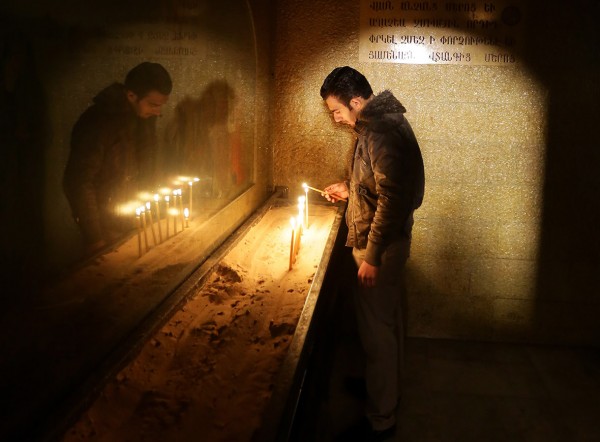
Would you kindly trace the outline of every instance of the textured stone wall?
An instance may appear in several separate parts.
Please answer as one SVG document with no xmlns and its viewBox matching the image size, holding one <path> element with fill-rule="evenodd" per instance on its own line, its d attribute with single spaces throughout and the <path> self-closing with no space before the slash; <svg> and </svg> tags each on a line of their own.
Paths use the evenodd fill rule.
<svg viewBox="0 0 600 442">
<path fill-rule="evenodd" d="M 275 89 L 271 123 L 274 152 L 273 184 L 288 186 L 292 195 L 299 193 L 302 181 L 319 188 L 345 177 L 353 144 L 352 133 L 333 123 L 318 93 L 324 77 L 336 66 L 351 65 L 365 74 L 376 92 L 390 88 L 408 110 L 407 115 L 421 144 L 426 170 L 426 194 L 423 206 L 416 212 L 413 251 L 409 266 L 409 334 L 413 336 L 510 341 L 595 344 L 600 343 L 598 256 L 598 129 L 598 34 L 590 18 L 600 11 L 591 1 L 551 7 L 535 0 L 528 3 L 525 62 L 515 67 L 408 65 L 358 62 L 360 1 L 288 0 L 278 3 L 275 38 Z"/>
</svg>

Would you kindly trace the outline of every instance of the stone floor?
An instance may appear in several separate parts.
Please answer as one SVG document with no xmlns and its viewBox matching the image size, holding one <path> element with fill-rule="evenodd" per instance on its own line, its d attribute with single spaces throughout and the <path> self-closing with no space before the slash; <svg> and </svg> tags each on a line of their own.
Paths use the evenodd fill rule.
<svg viewBox="0 0 600 442">
<path fill-rule="evenodd" d="M 397 436 L 392 441 L 417 442 L 480 442 L 551 442 L 600 441 L 600 348 L 564 347 L 409 338 L 406 343 L 403 400 L 399 411 Z M 299 441 L 329 441 L 361 417 L 362 403 L 348 392 L 344 385 L 344 379 L 361 375 L 360 348 L 353 324 L 346 320 L 333 339 L 333 346 L 321 353 L 329 355 L 328 362 L 321 361 L 321 381 L 312 379 L 300 407 L 292 439 Z"/>
</svg>

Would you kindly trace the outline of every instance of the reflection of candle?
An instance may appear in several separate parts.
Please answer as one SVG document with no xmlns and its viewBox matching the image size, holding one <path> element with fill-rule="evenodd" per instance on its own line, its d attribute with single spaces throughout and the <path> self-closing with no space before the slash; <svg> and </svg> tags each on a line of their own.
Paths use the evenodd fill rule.
<svg viewBox="0 0 600 442">
<path fill-rule="evenodd" d="M 146 207 L 142 206 L 140 207 L 142 223 L 144 236 L 145 250 L 148 251 L 149 249 L 147 234 L 146 225 L 145 208 Z"/>
<path fill-rule="evenodd" d="M 173 231 L 175 235 L 177 232 L 177 218 L 178 213 L 177 209 L 178 201 L 178 190 L 176 189 L 174 190 L 173 191 L 173 203 L 172 207 L 173 221 Z"/>
<path fill-rule="evenodd" d="M 179 205 L 179 212 L 181 225 L 181 229 L 183 232 L 184 226 L 184 214 L 182 198 L 182 190 L 180 189 L 178 189 Z"/>
<path fill-rule="evenodd" d="M 142 230 L 141 222 L 141 218 L 140 216 L 141 212 L 140 208 L 136 208 L 137 239 L 138 239 L 138 254 L 140 258 L 142 255 L 141 230 Z"/>
<path fill-rule="evenodd" d="M 185 227 L 189 227 L 189 220 L 190 210 L 187 208 L 185 208 L 184 211 L 185 223 Z"/>
<path fill-rule="evenodd" d="M 146 207 L 148 215 L 148 220 L 150 224 L 152 236 L 153 237 L 154 245 L 157 245 L 157 243 L 155 231 L 153 221 L 151 204 L 150 202 L 146 202 Z"/>
<path fill-rule="evenodd" d="M 159 240 L 161 244 L 163 241 L 162 233 L 161 220 L 159 204 L 159 195 L 155 193 L 154 197 L 155 205 L 157 216 L 157 220 L 159 235 Z"/>
<path fill-rule="evenodd" d="M 289 266 L 289 270 L 291 270 L 294 262 L 295 260 L 295 220 L 293 217 L 290 219 L 291 227 L 291 238 L 290 249 Z"/>
<path fill-rule="evenodd" d="M 166 206 L 166 211 L 165 215 L 166 223 L 166 237 L 168 240 L 169 236 L 169 213 L 170 215 L 169 207 L 170 197 L 171 196 L 167 195 L 163 198 L 165 198 Z"/>
</svg>

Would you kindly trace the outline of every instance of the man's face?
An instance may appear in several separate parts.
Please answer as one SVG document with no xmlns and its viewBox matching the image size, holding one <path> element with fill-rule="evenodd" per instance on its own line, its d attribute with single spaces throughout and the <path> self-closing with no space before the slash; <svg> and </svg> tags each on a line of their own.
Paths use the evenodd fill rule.
<svg viewBox="0 0 600 442">
<path fill-rule="evenodd" d="M 348 126 L 354 127 L 356 123 L 357 119 L 358 110 L 353 107 L 352 100 L 350 104 L 352 108 L 348 108 L 348 107 L 333 96 L 329 96 L 325 101 L 328 107 L 331 112 L 335 122 L 350 125 Z"/>
<path fill-rule="evenodd" d="M 127 96 L 136 114 L 141 118 L 146 119 L 155 116 L 160 116 L 162 106 L 168 101 L 169 97 L 168 95 L 164 95 L 157 91 L 151 91 L 141 99 L 134 93 L 128 90 Z"/>
</svg>

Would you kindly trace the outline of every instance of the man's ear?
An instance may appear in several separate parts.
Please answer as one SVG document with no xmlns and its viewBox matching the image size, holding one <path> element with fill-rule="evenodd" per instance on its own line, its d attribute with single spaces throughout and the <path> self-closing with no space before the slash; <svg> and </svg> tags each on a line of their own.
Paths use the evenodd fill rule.
<svg viewBox="0 0 600 442">
<path fill-rule="evenodd" d="M 358 111 L 360 111 L 361 110 L 363 106 L 363 101 L 359 98 L 361 97 L 354 97 L 349 102 L 351 109 Z"/>
<path fill-rule="evenodd" d="M 133 92 L 128 90 L 126 94 L 127 98 L 130 103 L 135 103 L 139 100 L 138 99 L 137 95 Z"/>
</svg>

